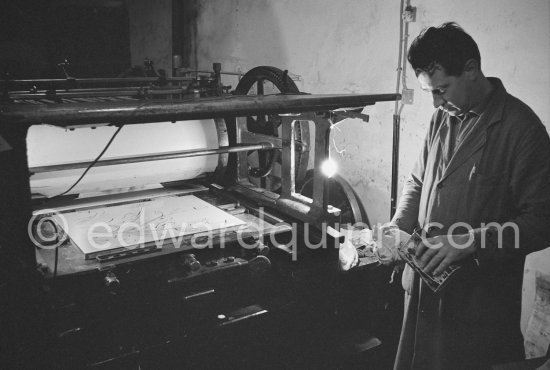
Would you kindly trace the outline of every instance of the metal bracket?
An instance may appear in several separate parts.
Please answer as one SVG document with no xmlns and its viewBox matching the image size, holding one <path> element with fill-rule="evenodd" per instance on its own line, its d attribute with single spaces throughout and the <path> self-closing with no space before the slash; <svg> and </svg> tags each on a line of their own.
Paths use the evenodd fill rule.
<svg viewBox="0 0 550 370">
<path fill-rule="evenodd" d="M 350 118 L 355 119 L 360 119 L 365 122 L 369 122 L 369 115 L 361 113 L 364 108 L 355 108 L 351 109 L 341 109 L 330 111 L 330 118 L 334 125 L 335 124 L 342 121 L 342 120 Z"/>
</svg>

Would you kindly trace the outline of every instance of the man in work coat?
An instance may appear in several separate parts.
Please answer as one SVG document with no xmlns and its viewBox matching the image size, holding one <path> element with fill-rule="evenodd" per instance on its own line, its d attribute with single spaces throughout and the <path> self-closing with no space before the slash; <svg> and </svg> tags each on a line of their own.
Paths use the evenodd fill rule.
<svg viewBox="0 0 550 370">
<path fill-rule="evenodd" d="M 507 93 L 500 79 L 485 77 L 480 68 L 480 55 L 476 42 L 455 23 L 448 23 L 423 31 L 410 46 L 408 57 L 422 88 L 433 95 L 435 111 L 419 158 L 404 188 L 393 222 L 401 229 L 410 233 L 418 227 L 424 235 L 423 242 L 415 253 L 422 270 L 438 275 L 451 264 L 463 264 L 462 268 L 439 293 L 433 293 L 408 265 L 403 273 L 403 284 L 405 291 L 405 312 L 395 369 L 475 369 L 522 358 L 522 340 L 519 327 L 522 269 L 526 253 L 550 246 L 550 141 L 546 129 L 534 112 L 524 103 Z"/>
</svg>

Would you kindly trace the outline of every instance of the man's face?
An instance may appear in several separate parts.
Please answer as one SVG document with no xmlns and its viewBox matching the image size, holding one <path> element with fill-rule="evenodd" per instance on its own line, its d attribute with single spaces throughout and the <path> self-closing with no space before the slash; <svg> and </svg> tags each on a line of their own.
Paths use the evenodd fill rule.
<svg viewBox="0 0 550 370">
<path fill-rule="evenodd" d="M 451 76 L 447 74 L 441 66 L 437 65 L 431 75 L 427 72 L 420 72 L 417 77 L 423 90 L 431 93 L 433 98 L 433 104 L 435 108 L 443 109 L 451 115 L 459 115 L 466 112 L 472 108 L 470 101 L 470 84 L 464 72 L 459 76 Z"/>
</svg>

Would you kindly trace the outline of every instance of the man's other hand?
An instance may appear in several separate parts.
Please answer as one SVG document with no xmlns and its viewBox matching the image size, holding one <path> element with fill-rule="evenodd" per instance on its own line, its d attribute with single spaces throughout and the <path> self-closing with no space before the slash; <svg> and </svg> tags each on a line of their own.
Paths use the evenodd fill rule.
<svg viewBox="0 0 550 370">
<path fill-rule="evenodd" d="M 343 271 L 347 271 L 358 264 L 359 260 L 358 257 L 358 253 L 355 247 L 352 242 L 352 231 L 348 231 L 344 242 L 340 244 L 339 252 L 339 256 L 340 268 Z"/>
<path fill-rule="evenodd" d="M 432 273 L 436 276 L 444 272 L 446 268 L 450 265 L 465 259 L 476 252 L 476 244 L 473 234 L 467 233 L 468 234 L 450 235 L 442 235 L 424 239 L 422 244 L 419 245 L 416 251 L 415 256 L 420 267 L 427 273 Z"/>
</svg>

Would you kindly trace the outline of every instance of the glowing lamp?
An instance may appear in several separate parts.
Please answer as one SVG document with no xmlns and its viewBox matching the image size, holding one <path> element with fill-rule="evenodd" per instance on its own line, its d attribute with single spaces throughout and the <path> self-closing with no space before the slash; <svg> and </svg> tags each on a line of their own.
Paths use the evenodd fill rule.
<svg viewBox="0 0 550 370">
<path fill-rule="evenodd" d="M 330 178 L 336 174 L 337 170 L 337 165 L 335 161 L 329 158 L 322 163 L 321 168 L 322 173 L 327 177 Z"/>
</svg>

